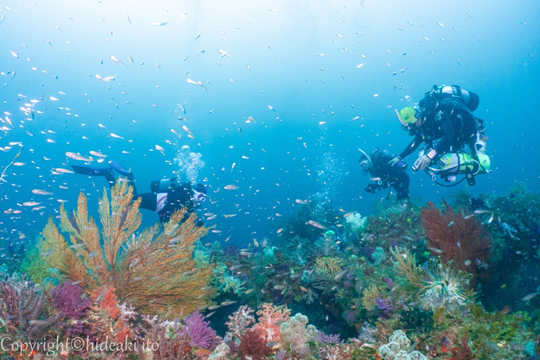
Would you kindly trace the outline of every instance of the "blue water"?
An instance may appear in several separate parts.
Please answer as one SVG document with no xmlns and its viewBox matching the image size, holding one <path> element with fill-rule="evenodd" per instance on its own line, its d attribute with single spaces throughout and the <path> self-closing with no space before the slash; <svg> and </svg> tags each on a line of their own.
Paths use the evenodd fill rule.
<svg viewBox="0 0 540 360">
<path fill-rule="evenodd" d="M 480 105 L 475 114 L 487 121 L 488 148 L 493 172 L 478 177 L 471 194 L 504 194 L 518 181 L 535 191 L 540 190 L 538 93 L 540 45 L 539 1 L 331 1 L 58 1 L 5 1 L 0 5 L 0 92 L 2 124 L 11 130 L 0 132 L 0 166 L 3 170 L 20 149 L 16 142 L 25 145 L 17 166 L 10 166 L 0 187 L 0 237 L 14 241 L 23 234 L 31 242 L 43 228 L 49 215 L 57 215 L 61 199 L 73 210 L 79 191 L 89 194 L 95 211 L 105 180 L 72 174 L 54 175 L 51 170 L 79 163 L 66 157 L 66 151 L 88 156 L 90 150 L 99 151 L 133 170 L 140 193 L 149 190 L 149 181 L 172 176 L 180 169 L 173 161 L 180 147 L 188 144 L 193 152 L 201 153 L 205 165 L 198 177 L 207 184 L 210 199 L 199 212 L 218 215 L 206 225 L 217 225 L 209 239 L 241 243 L 266 237 L 272 239 L 280 225 L 299 208 L 296 199 L 305 200 L 322 193 L 337 208 L 369 214 L 387 193 L 367 194 L 363 190 L 368 181 L 358 167 L 359 147 L 369 151 L 378 146 L 399 153 L 411 140 L 396 120 L 393 110 L 418 101 L 433 84 L 457 84 L 480 95 Z M 411 173 L 411 194 L 420 202 L 437 201 L 456 190 L 438 187 L 425 173 Z M 157 215 L 143 210 L 146 226 L 158 220 Z M 35 211 L 22 203 L 34 200 L 46 208 Z M 33 188 L 53 192 L 50 196 L 32 194 Z M 31 103 L 33 119 L 21 111 Z M 181 126 L 191 129 L 194 139 L 189 138 Z M 102 82 L 96 75 L 115 78 Z M 224 190 L 231 183 L 240 189 Z M 408 158 L 409 168 L 417 155 Z M 187 78 L 204 85 L 189 84 Z M 256 122 L 245 123 L 251 115 Z M 111 132 L 124 138 L 111 137 Z"/>
</svg>

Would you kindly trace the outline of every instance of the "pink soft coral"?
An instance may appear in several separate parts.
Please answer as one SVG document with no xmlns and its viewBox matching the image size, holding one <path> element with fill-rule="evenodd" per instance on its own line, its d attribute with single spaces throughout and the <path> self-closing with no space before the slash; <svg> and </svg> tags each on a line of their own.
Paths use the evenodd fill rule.
<svg viewBox="0 0 540 360">
<path fill-rule="evenodd" d="M 268 303 L 262 304 L 262 309 L 256 312 L 259 317 L 258 324 L 255 325 L 255 329 L 263 330 L 266 335 L 267 342 L 279 341 L 281 332 L 281 324 L 290 320 L 290 310 L 284 305 L 278 306 Z"/>
</svg>

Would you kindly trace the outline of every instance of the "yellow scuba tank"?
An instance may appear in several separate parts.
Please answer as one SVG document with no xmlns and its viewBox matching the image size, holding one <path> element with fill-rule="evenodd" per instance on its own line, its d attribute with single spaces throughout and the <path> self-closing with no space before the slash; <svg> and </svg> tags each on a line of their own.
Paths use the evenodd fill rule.
<svg viewBox="0 0 540 360">
<path fill-rule="evenodd" d="M 437 161 L 435 165 L 429 168 L 431 173 L 439 175 L 447 181 L 454 182 L 456 175 L 465 175 L 469 177 L 472 177 L 479 174 L 487 173 L 490 169 L 490 158 L 486 154 L 478 152 L 476 158 L 465 152 L 459 152 L 455 153 L 447 153 L 442 155 Z"/>
</svg>

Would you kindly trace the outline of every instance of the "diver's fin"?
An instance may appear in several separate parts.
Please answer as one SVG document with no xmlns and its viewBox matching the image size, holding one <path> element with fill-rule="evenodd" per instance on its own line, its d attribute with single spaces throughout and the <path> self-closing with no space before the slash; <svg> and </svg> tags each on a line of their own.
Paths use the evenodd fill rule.
<svg viewBox="0 0 540 360">
<path fill-rule="evenodd" d="M 75 172 L 79 174 L 93 176 L 104 176 L 108 175 L 111 171 L 110 169 L 106 168 L 99 168 L 83 165 L 70 165 Z"/>
<path fill-rule="evenodd" d="M 124 169 L 120 164 L 113 160 L 109 160 L 108 163 L 110 167 L 120 174 L 129 178 L 129 179 L 133 178 L 133 174 L 129 171 Z"/>
</svg>

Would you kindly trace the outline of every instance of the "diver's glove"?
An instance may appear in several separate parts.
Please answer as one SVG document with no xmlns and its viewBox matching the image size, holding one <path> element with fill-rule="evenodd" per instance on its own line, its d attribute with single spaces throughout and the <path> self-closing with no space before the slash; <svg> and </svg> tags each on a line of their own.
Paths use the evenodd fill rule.
<svg viewBox="0 0 540 360">
<path fill-rule="evenodd" d="M 369 193 L 375 194 L 376 190 L 380 189 L 380 184 L 376 183 L 369 183 L 364 190 L 365 191 Z"/>
<path fill-rule="evenodd" d="M 392 159 L 387 163 L 391 166 L 394 166 L 398 164 L 402 159 L 400 156 L 396 156 L 396 157 Z"/>
<path fill-rule="evenodd" d="M 415 162 L 413 166 L 413 170 L 417 171 L 420 170 L 424 170 L 426 167 L 431 161 L 431 159 L 426 155 L 422 155 L 422 156 L 418 158 Z"/>
</svg>

